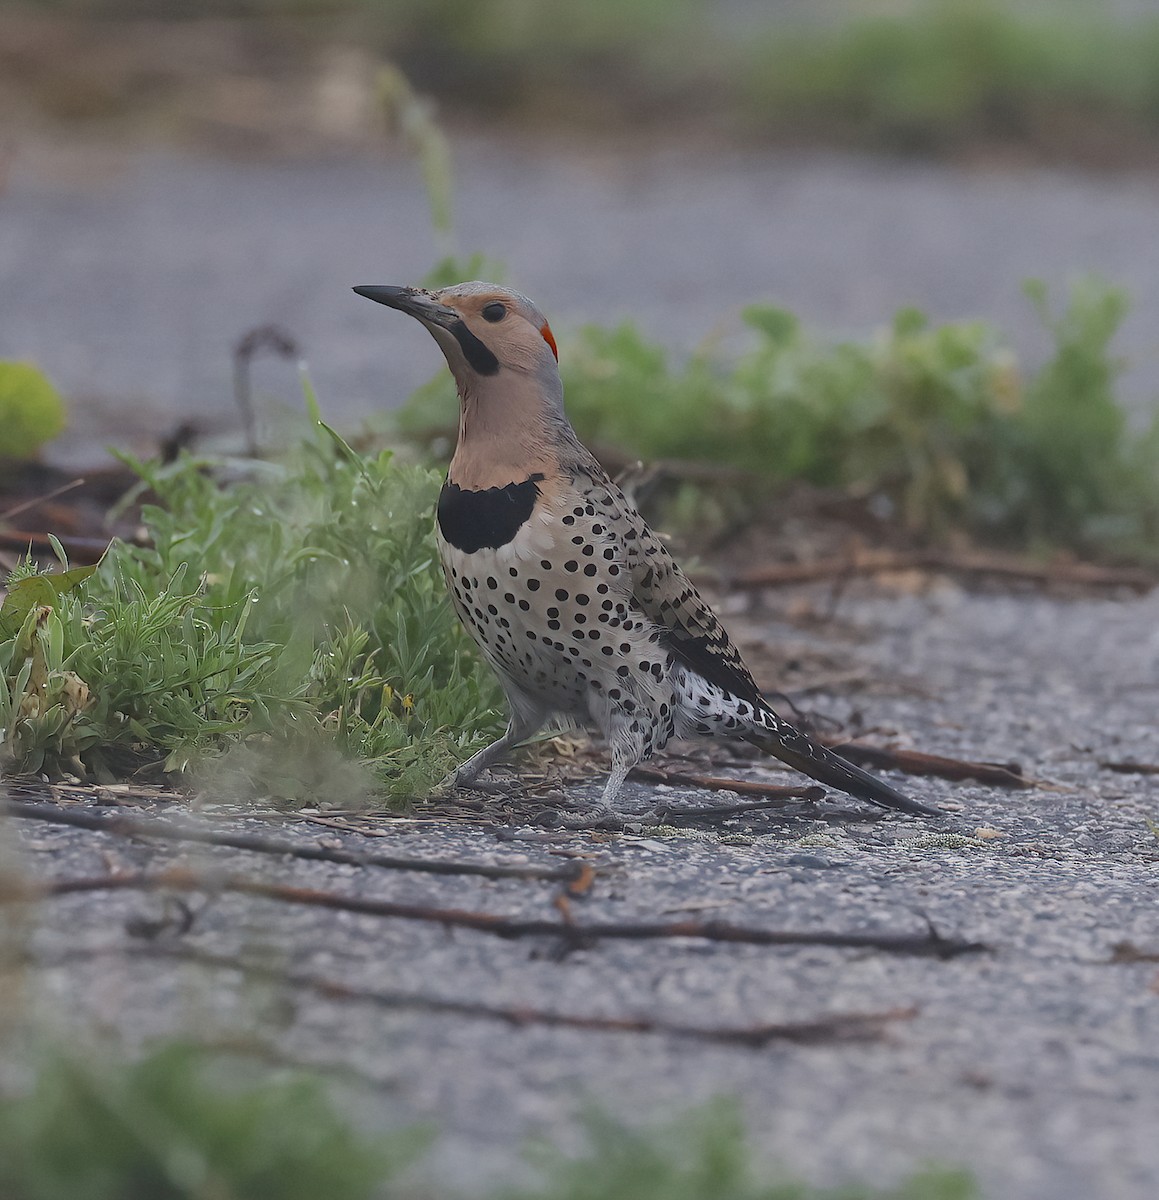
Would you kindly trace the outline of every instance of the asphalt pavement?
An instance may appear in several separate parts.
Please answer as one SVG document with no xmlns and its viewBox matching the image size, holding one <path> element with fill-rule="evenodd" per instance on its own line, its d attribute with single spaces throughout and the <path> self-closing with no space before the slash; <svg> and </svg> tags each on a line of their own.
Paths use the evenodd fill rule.
<svg viewBox="0 0 1159 1200">
<path fill-rule="evenodd" d="M 729 797 L 688 788 L 628 787 L 625 834 L 573 833 L 541 825 L 552 798 L 514 806 L 498 797 L 467 817 L 418 808 L 410 821 L 371 822 L 372 837 L 306 821 L 204 814 L 212 826 L 379 854 L 554 868 L 582 854 L 596 867 L 591 892 L 567 901 L 575 923 L 713 921 L 755 929 L 957 938 L 985 948 L 946 958 L 867 947 L 737 944 L 698 937 L 580 941 L 547 934 L 503 938 L 456 925 L 318 908 L 229 893 L 190 900 L 196 918 L 185 933 L 162 897 L 128 890 L 46 900 L 27 939 L 38 1009 L 59 1031 L 110 1028 L 133 1044 L 154 1034 L 258 1035 L 281 1056 L 353 1075 L 352 1102 L 370 1128 L 426 1119 L 442 1132 L 428 1163 L 434 1177 L 472 1193 L 524 1171 L 522 1148 L 532 1133 L 575 1146 L 578 1115 L 591 1100 L 629 1122 L 654 1121 L 717 1095 L 739 1096 L 760 1159 L 817 1182 L 893 1181 L 926 1161 L 969 1166 L 994 1200 L 1145 1200 L 1159 1190 L 1159 775 L 1113 771 L 1100 763 L 1159 763 L 1159 596 L 1081 599 L 971 594 L 944 580 L 919 594 L 852 589 L 829 622 L 801 622 L 812 593 L 776 594 L 742 621 L 745 636 L 843 661 L 866 681 L 855 691 L 810 694 L 808 706 L 846 720 L 862 719 L 917 750 L 1018 764 L 1037 785 L 1023 790 L 889 775 L 948 814 L 933 821 L 865 810 L 839 797 L 705 822 L 665 821 L 656 805 L 718 805 Z M 33 880 L 180 865 L 394 903 L 560 922 L 559 882 L 424 874 L 110 836 L 14 820 L 2 831 Z M 548 1013 L 728 1029 L 891 1012 L 870 1040 L 720 1042 L 701 1033 L 597 1031 L 545 1023 Z M 392 1004 L 249 979 L 228 966 L 197 965 L 152 955 L 235 957 L 395 996 Z M 736 762 L 724 746 L 713 756 L 720 774 L 789 782 L 789 776 Z M 434 1008 L 444 1002 L 539 1011 L 521 1020 Z M 598 796 L 596 780 L 567 788 L 567 800 Z"/>
</svg>

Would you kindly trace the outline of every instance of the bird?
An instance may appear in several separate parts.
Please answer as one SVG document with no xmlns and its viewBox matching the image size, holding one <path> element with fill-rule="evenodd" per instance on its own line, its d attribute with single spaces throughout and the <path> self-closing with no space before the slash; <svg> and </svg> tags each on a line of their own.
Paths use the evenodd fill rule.
<svg viewBox="0 0 1159 1200">
<path fill-rule="evenodd" d="M 610 749 L 611 769 L 599 804 L 611 813 L 630 769 L 679 736 L 741 738 L 808 776 L 865 802 L 915 815 L 938 816 L 941 811 L 911 798 L 812 740 L 770 707 L 723 625 L 635 506 L 580 441 L 566 415 L 556 340 L 543 313 L 526 295 L 494 284 L 474 281 L 431 290 L 411 286 L 361 285 L 354 292 L 419 320 L 441 349 L 456 383 L 460 405 L 457 443 L 436 507 L 437 546 L 454 610 L 501 682 L 510 710 L 506 732 L 452 772 L 444 787 L 466 785 L 554 718 L 599 727 Z"/>
</svg>

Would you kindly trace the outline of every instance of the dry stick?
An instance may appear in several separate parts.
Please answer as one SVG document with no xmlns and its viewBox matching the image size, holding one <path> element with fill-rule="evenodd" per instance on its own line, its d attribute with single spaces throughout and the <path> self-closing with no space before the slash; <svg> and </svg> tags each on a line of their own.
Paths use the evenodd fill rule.
<svg viewBox="0 0 1159 1200">
<path fill-rule="evenodd" d="M 240 893 L 291 904 L 300 904 L 366 915 L 434 923 L 449 927 L 467 928 L 505 938 L 528 936 L 553 936 L 574 944 L 587 944 L 603 939 L 649 940 L 679 938 L 700 938 L 712 941 L 761 945 L 815 945 L 862 949 L 945 959 L 990 949 L 983 943 L 943 937 L 931 926 L 926 934 L 852 933 L 769 930 L 720 922 L 681 921 L 664 923 L 646 922 L 572 923 L 541 919 L 519 919 L 492 913 L 409 904 L 274 883 L 230 875 L 198 872 L 187 868 L 172 868 L 157 872 L 130 872 L 102 876 L 73 878 L 13 887 L 0 894 L 0 904 L 107 890 L 160 890 Z"/>
<path fill-rule="evenodd" d="M 814 677 L 792 685 L 789 690 L 794 698 L 821 692 L 835 692 L 862 686 L 869 682 L 869 676 L 863 671 L 849 671 Z"/>
<path fill-rule="evenodd" d="M 716 820 L 765 810 L 773 806 L 784 807 L 779 801 L 772 799 L 745 801 L 732 804 L 705 806 L 680 806 L 663 803 L 657 804 L 650 813 L 645 814 L 646 819 L 660 818 L 664 821 Z M 826 792 L 823 788 L 800 789 L 814 794 L 802 797 L 807 800 L 820 800 L 825 798 Z"/>
<path fill-rule="evenodd" d="M 973 779 L 983 782 L 1014 787 L 1031 787 L 1035 782 L 1022 775 L 1012 766 L 997 763 L 975 762 L 898 748 L 877 746 L 864 743 L 823 739 L 827 747 L 858 764 L 895 770 L 914 775 L 931 775 L 954 780 Z M 745 795 L 766 796 L 770 800 L 793 800 L 815 801 L 825 798 L 825 790 L 817 786 L 792 787 L 689 773 L 666 772 L 653 768 L 635 767 L 630 776 L 650 781 L 697 786 L 712 790 L 731 790 Z M 724 809 L 669 809 L 674 816 L 730 815 L 766 806 L 759 804 L 733 806 L 726 814 Z"/>
<path fill-rule="evenodd" d="M 773 802 L 799 800 L 812 801 L 824 798 L 825 790 L 818 786 L 794 786 L 769 784 L 687 772 L 666 771 L 658 768 L 637 766 L 629 773 L 629 778 L 674 785 L 694 786 L 708 790 L 724 790 L 763 798 L 764 804 L 730 806 L 730 812 L 734 809 L 741 812 Z M 719 815 L 724 809 L 679 808 L 664 806 L 669 813 L 685 816 L 708 815 Z"/>
<path fill-rule="evenodd" d="M 191 842 L 253 852 L 349 865 L 447 875 L 469 875 L 495 879 L 506 878 L 570 883 L 579 877 L 583 867 L 572 863 L 558 867 L 472 863 L 454 860 L 432 860 L 363 853 L 253 834 L 234 833 L 155 819 L 145 819 L 120 815 L 98 816 L 90 811 L 62 809 L 52 805 L 13 800 L 0 800 L 0 815 L 102 832 L 122 837 Z"/>
<path fill-rule="evenodd" d="M 893 769 L 912 775 L 928 775 L 954 780 L 971 779 L 986 783 L 1023 788 L 1035 786 L 1035 781 L 1024 776 L 1015 766 L 989 762 L 976 762 L 899 748 L 878 746 L 859 742 L 825 742 L 835 752 L 858 764 L 887 769 Z"/>
<path fill-rule="evenodd" d="M 1110 964 L 1153 963 L 1159 962 L 1159 953 L 1141 950 L 1138 946 L 1129 941 L 1121 941 L 1112 945 L 1112 953 L 1110 958 L 1104 961 Z"/>
<path fill-rule="evenodd" d="M 777 563 L 743 572 L 731 579 L 732 585 L 739 588 L 761 588 L 902 570 L 940 570 L 965 574 L 988 575 L 1038 584 L 1064 584 L 1099 587 L 1124 587 L 1143 592 L 1151 590 L 1159 581 L 1155 573 L 1142 569 L 1101 567 L 1093 564 L 1069 562 L 1040 565 L 1013 558 L 974 553 L 951 553 L 932 551 L 903 552 L 879 551 L 793 563 Z"/>
<path fill-rule="evenodd" d="M 78 487 L 85 485 L 86 481 L 84 478 L 77 478 L 50 491 L 44 495 L 40 495 L 27 499 L 0 513 L 0 522 L 9 520 L 13 517 L 59 497 L 64 494 Z"/>
<path fill-rule="evenodd" d="M 258 351 L 267 351 L 283 359 L 300 358 L 300 351 L 293 335 L 276 325 L 269 324 L 253 328 L 239 339 L 233 350 L 235 401 L 242 415 L 245 430 L 247 453 L 254 458 L 260 457 L 261 448 L 258 442 L 257 418 L 252 399 L 252 362 Z"/>
<path fill-rule="evenodd" d="M 1121 761 L 1099 760 L 1098 767 L 1117 773 L 1128 774 L 1159 775 L 1159 764 L 1137 762 L 1128 760 Z"/>
<path fill-rule="evenodd" d="M 300 972 L 281 973 L 274 969 L 259 967 L 256 972 L 272 982 L 282 981 L 332 999 L 369 1003 L 386 1008 L 407 1008 L 500 1021 L 519 1027 L 535 1024 L 597 1032 L 659 1033 L 688 1038 L 758 1047 L 776 1039 L 807 1044 L 838 1040 L 879 1040 L 886 1023 L 916 1017 L 917 1007 L 897 1008 L 874 1013 L 834 1013 L 803 1022 L 769 1023 L 740 1027 L 701 1026 L 648 1017 L 607 1017 L 550 1011 L 528 1006 L 494 1006 L 474 1001 L 462 1001 L 403 992 L 355 988 L 340 981 Z M 206 966 L 234 967 L 250 974 L 249 965 L 225 957 L 197 954 L 195 960 Z M 174 956 L 187 959 L 186 952 Z"/>
<path fill-rule="evenodd" d="M 756 1047 L 778 1040 L 810 1045 L 834 1041 L 867 1041 L 882 1038 L 885 1024 L 917 1017 L 917 1006 L 901 1007 L 876 1012 L 827 1014 L 808 1021 L 758 1024 L 736 1027 L 689 1024 L 650 1017 L 610 1017 L 551 1011 L 525 1005 L 495 1005 L 394 990 L 363 989 L 332 978 L 294 970 L 285 970 L 230 955 L 217 954 L 186 946 L 144 946 L 111 951 L 106 947 L 78 952 L 83 957 L 161 958 L 211 969 L 237 971 L 261 981 L 310 991 L 325 999 L 371 1004 L 381 1008 L 404 1009 L 497 1021 L 516 1026 L 541 1025 L 599 1032 L 652 1033 Z M 59 957 L 46 963 L 31 958 L 24 961 L 27 966 L 58 965 Z M 78 958 L 78 953 L 68 953 L 66 960 Z"/>
</svg>

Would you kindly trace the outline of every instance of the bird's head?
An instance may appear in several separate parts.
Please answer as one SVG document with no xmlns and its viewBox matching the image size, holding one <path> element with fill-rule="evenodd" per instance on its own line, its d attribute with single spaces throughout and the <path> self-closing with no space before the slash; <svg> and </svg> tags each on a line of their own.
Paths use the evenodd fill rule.
<svg viewBox="0 0 1159 1200">
<path fill-rule="evenodd" d="M 561 447 L 576 441 L 563 409 L 563 390 L 558 369 L 556 344 L 547 321 L 535 304 L 519 293 L 490 283 L 466 282 L 436 290 L 394 286 L 355 286 L 356 293 L 414 317 L 428 329 L 441 349 L 456 380 L 460 401 L 459 440 L 451 468 L 452 477 L 472 488 L 503 485 L 533 469 L 547 471 Z"/>
<path fill-rule="evenodd" d="M 558 374 L 556 343 L 546 319 L 530 299 L 514 291 L 485 282 L 467 282 L 432 291 L 411 287 L 385 286 L 357 286 L 354 292 L 417 318 L 431 333 L 443 352 L 458 383 L 474 391 L 486 387 L 486 382 L 508 373 L 550 380 Z"/>
</svg>

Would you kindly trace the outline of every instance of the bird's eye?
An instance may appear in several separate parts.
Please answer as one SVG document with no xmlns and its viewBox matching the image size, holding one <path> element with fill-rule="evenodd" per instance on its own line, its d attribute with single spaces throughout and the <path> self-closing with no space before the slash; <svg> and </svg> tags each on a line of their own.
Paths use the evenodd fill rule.
<svg viewBox="0 0 1159 1200">
<path fill-rule="evenodd" d="M 492 323 L 496 323 L 502 320 L 507 314 L 507 308 L 501 301 L 494 301 L 487 304 L 482 308 L 481 313 L 485 320 Z"/>
</svg>

